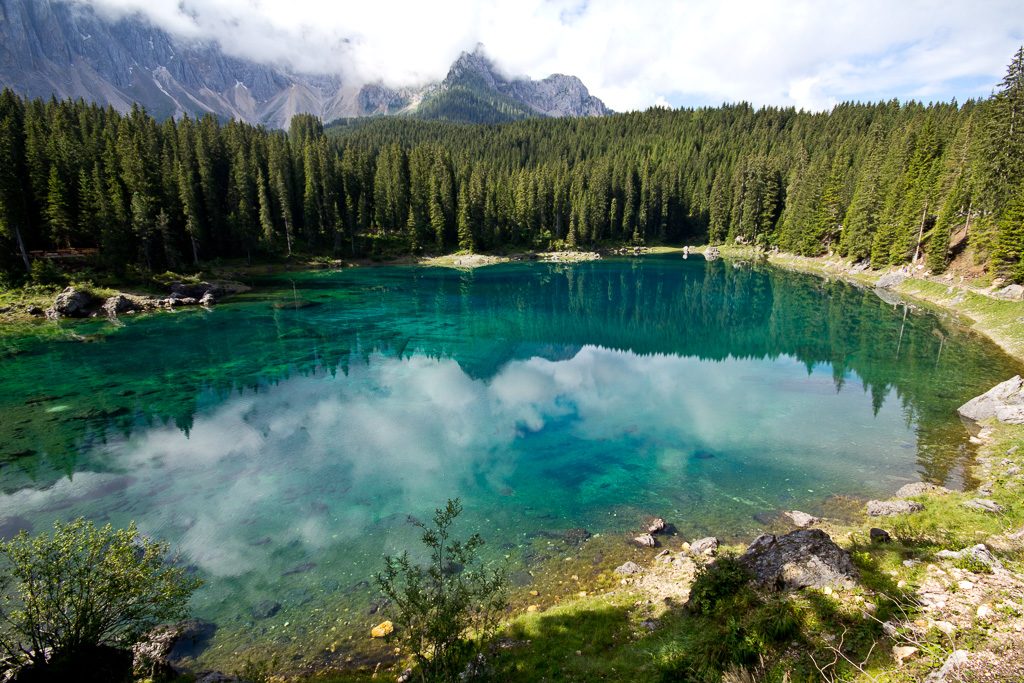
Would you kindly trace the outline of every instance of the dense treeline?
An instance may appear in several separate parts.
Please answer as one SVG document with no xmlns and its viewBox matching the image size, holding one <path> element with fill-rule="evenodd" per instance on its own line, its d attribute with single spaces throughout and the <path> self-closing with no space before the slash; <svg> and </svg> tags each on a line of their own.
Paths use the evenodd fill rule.
<svg viewBox="0 0 1024 683">
<path fill-rule="evenodd" d="M 465 125 L 394 118 L 340 124 L 327 130 L 313 117 L 297 115 L 287 133 L 211 118 L 157 122 L 137 108 L 126 115 L 80 102 L 24 101 L 7 91 L 0 98 L 0 267 L 10 275 L 31 269 L 29 252 L 40 249 L 95 248 L 105 267 L 176 268 L 208 259 L 308 251 L 361 256 L 381 249 L 437 252 L 588 245 L 604 241 L 736 241 L 766 245 L 810 255 L 832 251 L 881 266 L 923 259 L 934 272 L 946 268 L 951 240 L 970 243 L 975 260 L 1019 281 L 1024 275 L 1024 47 L 1015 56 L 997 92 L 986 101 L 927 105 L 913 103 L 843 104 L 826 113 L 733 105 L 710 109 L 658 110 L 594 119 L 531 119 L 500 125 Z"/>
</svg>

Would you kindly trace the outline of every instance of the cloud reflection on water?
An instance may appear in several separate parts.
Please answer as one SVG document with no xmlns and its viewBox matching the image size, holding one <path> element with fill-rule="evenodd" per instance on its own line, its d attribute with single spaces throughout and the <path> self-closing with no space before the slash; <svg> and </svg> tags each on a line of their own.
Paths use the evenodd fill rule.
<svg viewBox="0 0 1024 683">
<path fill-rule="evenodd" d="M 293 377 L 262 392 L 234 396 L 198 414 L 188 435 L 170 425 L 140 429 L 101 448 L 97 460 L 108 472 L 81 472 L 42 491 L 24 490 L 0 497 L 0 515 L 41 513 L 58 501 L 75 501 L 60 513 L 137 519 L 143 532 L 174 541 L 190 561 L 214 578 L 263 572 L 295 557 L 329 555 L 344 561 L 347 547 L 364 545 L 367 533 L 379 534 L 371 550 L 377 554 L 400 548 L 408 536 L 387 534 L 409 514 L 423 515 L 448 496 L 473 496 L 480 488 L 529 487 L 520 500 L 557 506 L 570 494 L 556 468 L 586 462 L 588 444 L 599 442 L 638 446 L 637 459 L 649 452 L 654 474 L 677 486 L 686 481 L 689 456 L 698 448 L 751 459 L 743 465 L 788 472 L 798 479 L 811 456 L 817 476 L 834 476 L 856 490 L 858 473 L 907 468 L 907 462 L 891 462 L 891 438 L 914 439 L 895 400 L 873 417 L 870 396 L 856 389 L 837 392 L 830 371 L 808 374 L 804 365 L 792 359 L 706 361 L 669 355 L 642 355 L 585 345 L 572 359 L 553 361 L 538 357 L 509 363 L 490 380 L 471 378 L 455 360 L 417 355 L 401 359 L 378 354 L 350 368 L 348 375 Z M 570 458 L 545 471 L 523 472 L 526 439 L 542 431 L 554 451 Z M 132 480 L 112 493 L 103 488 L 127 473 Z M 820 445 L 808 444 L 807 426 L 811 420 Z"/>
</svg>

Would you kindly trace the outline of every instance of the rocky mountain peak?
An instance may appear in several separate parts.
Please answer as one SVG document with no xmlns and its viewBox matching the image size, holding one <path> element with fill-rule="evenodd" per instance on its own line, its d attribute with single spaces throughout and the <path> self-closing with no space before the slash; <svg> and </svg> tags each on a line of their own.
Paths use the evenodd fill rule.
<svg viewBox="0 0 1024 683">
<path fill-rule="evenodd" d="M 0 0 L 0 86 L 30 97 L 85 99 L 126 111 L 136 102 L 157 118 L 211 115 L 285 128 L 295 113 L 312 113 L 326 122 L 341 118 L 396 114 L 419 115 L 423 104 L 457 91 L 472 93 L 485 109 L 448 108 L 459 112 L 457 120 L 507 120 L 530 115 L 553 116 L 595 116 L 610 112 L 577 78 L 558 74 L 539 81 L 505 78 L 480 44 L 471 52 L 465 52 L 453 63 L 444 82 L 419 88 L 392 88 L 384 84 L 349 83 L 335 74 L 308 75 L 225 55 L 218 45 L 181 41 L 137 15 L 111 21 L 97 14 L 91 6 L 55 0 Z"/>
</svg>

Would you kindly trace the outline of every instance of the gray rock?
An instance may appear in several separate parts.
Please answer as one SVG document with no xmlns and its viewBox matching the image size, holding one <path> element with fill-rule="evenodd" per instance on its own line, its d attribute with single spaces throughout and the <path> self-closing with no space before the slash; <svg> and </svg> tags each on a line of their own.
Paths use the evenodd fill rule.
<svg viewBox="0 0 1024 683">
<path fill-rule="evenodd" d="M 200 298 L 199 303 L 200 305 L 208 307 L 216 303 L 216 298 L 212 293 L 208 291 Z"/>
<path fill-rule="evenodd" d="M 1004 510 L 1003 506 L 990 499 L 980 498 L 976 498 L 962 503 L 962 506 L 966 508 L 996 514 L 1002 513 Z"/>
<path fill-rule="evenodd" d="M 136 676 L 150 678 L 163 678 L 172 676 L 174 672 L 168 659 L 170 653 L 177 641 L 182 637 L 183 629 L 180 625 L 161 625 L 150 631 L 143 640 L 132 646 L 133 660 L 133 671 Z"/>
<path fill-rule="evenodd" d="M 916 512 L 924 509 L 924 505 L 918 502 L 902 500 L 884 501 L 872 500 L 867 503 L 866 509 L 867 515 L 872 517 L 889 516 Z"/>
<path fill-rule="evenodd" d="M 614 573 L 624 575 L 633 575 L 642 573 L 642 568 L 636 562 L 628 561 L 614 569 Z"/>
<path fill-rule="evenodd" d="M 804 512 L 796 510 L 784 512 L 784 516 L 790 519 L 793 524 L 799 528 L 806 528 L 820 521 L 818 518 Z"/>
<path fill-rule="evenodd" d="M 892 541 L 891 535 L 885 530 L 878 528 L 871 528 L 869 531 L 870 540 L 874 543 L 887 543 Z"/>
<path fill-rule="evenodd" d="M 1024 286 L 1016 284 L 1011 284 L 993 293 L 992 296 L 996 298 L 1010 300 L 1021 300 L 1024 296 Z"/>
<path fill-rule="evenodd" d="M 782 536 L 763 535 L 750 545 L 739 560 L 753 575 L 759 585 L 777 590 L 795 590 L 808 587 L 817 588 L 847 586 L 857 579 L 857 573 L 849 553 L 835 544 L 826 533 L 818 529 L 801 529 Z"/>
<path fill-rule="evenodd" d="M 666 526 L 664 519 L 660 518 L 654 518 L 647 524 L 647 533 L 653 534 L 661 532 L 665 530 Z"/>
<path fill-rule="evenodd" d="M 643 547 L 647 547 L 651 548 L 656 547 L 657 543 L 656 539 L 650 533 L 646 533 L 638 536 L 633 539 L 634 542 Z"/>
<path fill-rule="evenodd" d="M 890 289 L 897 286 L 907 279 L 907 275 L 899 271 L 892 271 L 881 276 L 875 283 L 875 287 L 879 289 Z"/>
<path fill-rule="evenodd" d="M 936 558 L 954 560 L 969 556 L 980 562 L 992 568 L 1002 568 L 1001 562 L 996 558 L 992 554 L 984 544 L 979 544 L 957 551 L 943 550 L 936 553 Z"/>
<path fill-rule="evenodd" d="M 705 250 L 704 255 L 705 259 L 709 261 L 713 261 L 720 258 L 720 250 L 714 246 L 710 246 Z"/>
<path fill-rule="evenodd" d="M 712 556 L 716 554 L 719 546 L 719 540 L 714 537 L 706 537 L 693 541 L 690 545 L 690 553 L 695 556 L 704 555 Z"/>
<path fill-rule="evenodd" d="M 928 494 L 946 494 L 951 492 L 950 489 L 926 482 L 914 482 L 903 486 L 898 489 L 895 494 L 895 498 L 910 498 Z"/>
<path fill-rule="evenodd" d="M 108 298 L 103 304 L 102 309 L 107 316 L 111 318 L 116 318 L 117 316 L 136 312 L 144 308 L 137 300 L 120 293 L 116 295 Z"/>
<path fill-rule="evenodd" d="M 250 611 L 253 617 L 260 620 L 270 618 L 277 614 L 281 607 L 281 603 L 270 600 L 264 600 L 253 606 Z"/>
<path fill-rule="evenodd" d="M 177 673 L 177 669 L 171 663 L 178 658 L 194 654 L 196 647 L 207 642 L 217 629 L 213 623 L 196 619 L 190 619 L 174 624 L 166 624 L 155 627 L 141 640 L 132 646 L 133 670 L 136 676 L 158 679 L 164 677 L 170 677 Z"/>
<path fill-rule="evenodd" d="M 961 677 L 949 678 L 964 668 L 968 662 L 968 651 L 964 650 L 955 650 L 946 660 L 941 668 L 937 671 L 931 673 L 924 679 L 926 683 L 944 683 L 951 680 L 959 680 Z"/>
<path fill-rule="evenodd" d="M 31 305 L 26 308 L 26 313 L 33 316 L 39 317 L 45 315 L 45 311 L 40 307 L 35 305 Z"/>
<path fill-rule="evenodd" d="M 983 394 L 970 400 L 959 408 L 958 412 L 962 417 L 976 421 L 981 421 L 994 417 L 1001 421 L 1016 424 L 1024 424 L 1024 380 L 1018 375 L 997 385 Z"/>
<path fill-rule="evenodd" d="M 69 286 L 58 294 L 51 308 L 46 311 L 46 316 L 54 320 L 64 317 L 76 318 L 87 317 L 95 307 L 96 299 L 89 293 Z"/>
</svg>

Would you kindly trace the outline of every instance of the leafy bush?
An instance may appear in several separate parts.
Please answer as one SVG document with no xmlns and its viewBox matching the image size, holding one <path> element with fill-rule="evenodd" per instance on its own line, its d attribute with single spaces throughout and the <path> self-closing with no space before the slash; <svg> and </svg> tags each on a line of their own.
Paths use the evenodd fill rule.
<svg viewBox="0 0 1024 683">
<path fill-rule="evenodd" d="M 724 555 L 714 562 L 699 567 L 691 588 L 687 607 L 698 614 L 708 614 L 714 611 L 722 601 L 734 599 L 741 590 L 747 586 L 751 577 L 748 571 L 734 556 Z"/>
<path fill-rule="evenodd" d="M 464 541 L 451 539 L 451 526 L 463 509 L 458 499 L 448 501 L 445 508 L 436 510 L 431 528 L 420 522 L 414 522 L 422 531 L 422 542 L 429 551 L 430 561 L 426 567 L 415 564 L 406 551 L 399 557 L 385 557 L 385 570 L 376 577 L 379 588 L 391 601 L 397 611 L 396 621 L 400 636 L 417 662 L 417 673 L 422 681 L 456 681 L 467 671 L 477 669 L 482 642 L 493 632 L 501 612 L 505 607 L 506 573 L 503 568 L 489 568 L 482 563 L 479 552 L 485 541 L 476 533 Z M 471 661 L 475 665 L 467 669 Z"/>
<path fill-rule="evenodd" d="M 185 618 L 190 596 L 201 582 L 186 575 L 186 569 L 167 565 L 168 544 L 140 537 L 134 523 L 126 529 L 114 530 L 110 524 L 100 528 L 81 518 L 69 523 L 55 523 L 53 533 L 31 537 L 23 531 L 11 541 L 0 543 L 0 555 L 8 564 L 3 579 L 3 602 L 0 606 L 0 647 L 14 660 L 26 660 L 38 669 L 57 657 L 67 660 L 103 647 L 125 648 L 137 642 L 142 635 L 158 623 Z"/>
</svg>

